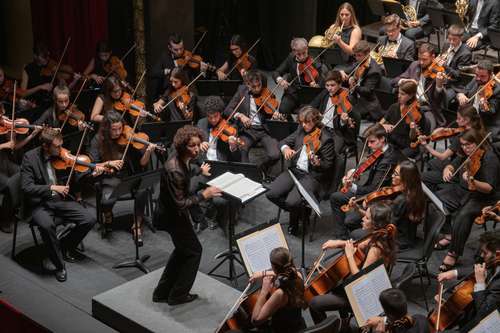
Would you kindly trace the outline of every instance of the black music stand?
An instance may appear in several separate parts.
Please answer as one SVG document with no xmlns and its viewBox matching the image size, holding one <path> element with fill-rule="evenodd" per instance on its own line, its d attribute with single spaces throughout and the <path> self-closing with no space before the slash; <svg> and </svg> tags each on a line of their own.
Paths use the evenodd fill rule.
<svg viewBox="0 0 500 333">
<path fill-rule="evenodd" d="M 162 136 L 160 141 L 166 146 L 164 147 L 169 147 L 173 141 L 173 139 L 178 129 L 182 128 L 186 125 L 190 125 L 192 122 L 188 120 L 183 120 L 179 121 L 175 121 L 167 122 L 163 123 L 163 129 Z"/>
<path fill-rule="evenodd" d="M 386 73 L 387 77 L 392 78 L 396 77 L 403 73 L 409 66 L 412 62 L 413 61 L 402 59 L 386 57 L 382 57 L 384 66 Z"/>
<path fill-rule="evenodd" d="M 385 16 L 386 13 L 384 7 L 383 2 L 380 0 L 368 0 L 367 2 L 370 10 L 375 16 L 379 16 L 380 17 Z"/>
<path fill-rule="evenodd" d="M 397 95 L 394 93 L 389 92 L 376 89 L 374 91 L 377 98 L 383 110 L 387 110 L 391 105 L 397 102 Z"/>
<path fill-rule="evenodd" d="M 208 96 L 212 95 L 221 96 L 225 100 L 230 99 L 236 92 L 238 88 L 242 83 L 242 80 L 199 80 L 196 82 L 196 86 L 199 96 Z"/>
<path fill-rule="evenodd" d="M 273 120 L 269 120 L 265 122 L 270 132 L 270 136 L 274 138 L 279 141 L 285 138 L 291 134 L 291 133 L 295 132 L 298 126 L 298 122 L 293 122 Z"/>
<path fill-rule="evenodd" d="M 117 186 L 111 194 L 110 197 L 118 198 L 129 193 L 134 201 L 134 211 L 133 216 L 134 222 L 134 226 L 136 226 L 135 201 L 136 194 L 141 190 L 145 190 L 158 183 L 160 176 L 160 172 L 156 170 L 136 175 L 122 179 L 121 183 Z M 127 268 L 136 267 L 146 274 L 149 273 L 149 269 L 144 264 L 150 257 L 150 255 L 139 256 L 139 248 L 137 240 L 137 232 L 134 233 L 135 259 L 119 263 L 113 266 L 114 269 Z"/>
<path fill-rule="evenodd" d="M 322 63 L 326 64 L 327 65 L 331 68 L 335 66 L 336 65 L 344 64 L 347 62 L 344 58 L 343 53 L 340 48 L 336 47 L 332 48 L 330 48 L 323 53 L 320 58 L 321 58 Z M 309 48 L 309 49 L 312 56 L 314 57 L 324 50 L 324 48 L 312 47 Z"/>
<path fill-rule="evenodd" d="M 241 173 L 246 177 L 254 181 L 258 182 L 262 182 L 262 175 L 258 168 L 256 164 L 252 163 L 235 162 L 225 161 L 207 161 L 211 167 L 211 179 L 219 176 L 226 172 L 231 172 L 236 174 Z"/>
<path fill-rule="evenodd" d="M 403 6 L 398 2 L 390 2 L 382 1 L 382 4 L 384 9 L 384 13 L 392 14 L 396 14 L 397 15 L 402 19 L 407 19 L 405 12 L 404 14 Z"/>
<path fill-rule="evenodd" d="M 299 105 L 301 105 L 310 104 L 315 97 L 321 92 L 323 88 L 306 86 L 301 84 L 300 89 L 297 90 L 298 94 Z"/>
</svg>

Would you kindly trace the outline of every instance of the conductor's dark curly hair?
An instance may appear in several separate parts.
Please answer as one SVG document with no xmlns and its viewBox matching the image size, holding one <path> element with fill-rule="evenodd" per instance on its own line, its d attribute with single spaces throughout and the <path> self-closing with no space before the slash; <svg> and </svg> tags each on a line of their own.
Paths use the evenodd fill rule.
<svg viewBox="0 0 500 333">
<path fill-rule="evenodd" d="M 192 137 L 198 137 L 202 142 L 204 139 L 204 134 L 202 130 L 194 126 L 190 125 L 186 125 L 178 130 L 174 136 L 173 143 L 174 147 L 179 155 L 184 154 L 187 150 L 188 144 Z"/>
</svg>

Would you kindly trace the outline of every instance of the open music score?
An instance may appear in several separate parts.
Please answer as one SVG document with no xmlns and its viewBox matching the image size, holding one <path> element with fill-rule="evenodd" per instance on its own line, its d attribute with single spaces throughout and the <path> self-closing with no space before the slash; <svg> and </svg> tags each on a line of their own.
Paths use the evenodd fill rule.
<svg viewBox="0 0 500 333">
<path fill-rule="evenodd" d="M 244 204 L 250 200 L 265 192 L 267 190 L 261 184 L 247 178 L 242 174 L 234 174 L 230 172 L 225 172 L 225 173 L 213 179 L 206 184 L 217 187 L 221 189 L 224 193 L 238 200 Z"/>
<path fill-rule="evenodd" d="M 488 315 L 479 322 L 473 329 L 468 332 L 473 333 L 488 333 L 497 332 L 500 326 L 500 313 L 499 313 L 498 309 Z"/>
</svg>

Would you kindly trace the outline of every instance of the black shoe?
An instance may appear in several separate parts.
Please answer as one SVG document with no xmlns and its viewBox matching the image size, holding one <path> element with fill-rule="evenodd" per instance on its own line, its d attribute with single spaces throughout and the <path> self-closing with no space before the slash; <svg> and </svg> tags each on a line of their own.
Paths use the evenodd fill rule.
<svg viewBox="0 0 500 333">
<path fill-rule="evenodd" d="M 198 295 L 196 294 L 188 294 L 185 296 L 180 298 L 170 299 L 167 301 L 170 306 L 171 304 L 171 306 L 183 304 L 191 302 L 198 298 Z"/>
<path fill-rule="evenodd" d="M 65 269 L 63 267 L 63 269 L 55 271 L 55 275 L 56 279 L 60 282 L 65 282 L 67 279 L 67 273 Z"/>
<path fill-rule="evenodd" d="M 168 298 L 161 297 L 153 295 L 152 300 L 155 303 L 167 303 L 168 305 Z"/>
<path fill-rule="evenodd" d="M 75 263 L 81 261 L 86 257 L 78 252 L 79 251 L 73 250 L 68 250 L 63 252 L 63 258 L 66 262 Z"/>
<path fill-rule="evenodd" d="M 299 235 L 299 228 L 297 224 L 292 224 L 294 225 L 289 225 L 288 230 L 288 232 L 290 235 L 297 236 Z"/>
</svg>

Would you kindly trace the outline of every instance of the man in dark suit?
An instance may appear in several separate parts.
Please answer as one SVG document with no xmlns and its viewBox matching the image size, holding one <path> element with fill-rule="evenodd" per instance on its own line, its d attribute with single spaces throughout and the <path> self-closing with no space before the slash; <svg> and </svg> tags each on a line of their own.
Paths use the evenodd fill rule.
<svg viewBox="0 0 500 333">
<path fill-rule="evenodd" d="M 69 195 L 70 187 L 65 185 L 59 185 L 58 176 L 52 166 L 51 161 L 59 156 L 63 141 L 62 137 L 59 131 L 48 128 L 43 130 L 40 136 L 42 145 L 28 152 L 24 156 L 21 167 L 21 187 L 27 202 L 27 207 L 31 214 L 34 224 L 38 226 L 43 240 L 48 250 L 49 257 L 56 268 L 55 275 L 57 280 L 61 282 L 66 281 L 67 275 L 63 259 L 70 262 L 76 261 L 79 255 L 75 250 L 76 246 L 80 243 L 96 222 L 96 217 L 74 200 L 62 200 Z M 74 228 L 63 238 L 59 240 L 56 234 L 56 227 L 54 218 L 60 218 L 63 222 L 75 224 Z M 105 170 L 102 166 L 97 166 L 94 173 L 99 174 Z"/>
<path fill-rule="evenodd" d="M 226 118 L 231 115 L 242 98 L 245 99 L 234 115 L 232 116 L 240 129 L 240 138 L 243 143 L 240 148 L 241 154 L 241 162 L 249 163 L 249 150 L 260 142 L 265 151 L 265 159 L 258 165 L 262 172 L 267 175 L 268 169 L 280 159 L 280 154 L 277 145 L 277 141 L 270 136 L 269 130 L 266 121 L 280 116 L 279 112 L 275 110 L 272 115 L 267 113 L 261 108 L 259 112 L 260 105 L 256 104 L 256 99 L 261 96 L 262 92 L 267 85 L 267 81 L 263 74 L 257 70 L 250 70 L 245 77 L 245 84 L 240 86 L 235 94 L 225 109 L 224 114 Z"/>
<path fill-rule="evenodd" d="M 320 184 L 325 181 L 325 176 L 330 175 L 335 158 L 334 142 L 330 134 L 326 131 L 322 130 L 321 115 L 318 110 L 310 106 L 305 106 L 300 110 L 299 117 L 300 125 L 296 131 L 280 142 L 280 148 L 286 160 L 291 160 L 291 170 L 306 190 L 317 199 L 319 195 Z M 290 212 L 290 224 L 288 230 L 290 234 L 296 235 L 298 231 L 298 225 L 301 209 L 303 210 L 302 199 L 300 194 L 288 171 L 284 171 L 268 186 L 269 190 L 266 194 L 267 198 L 281 208 Z M 313 144 L 309 146 L 305 141 L 306 137 L 311 138 L 320 144 L 315 149 Z"/>
<path fill-rule="evenodd" d="M 498 0 L 471 0 L 469 3 L 468 10 L 466 14 L 468 21 L 468 30 L 464 36 L 467 46 L 472 50 L 479 48 L 489 41 L 488 36 L 488 29 L 500 29 L 500 8 Z"/>
<path fill-rule="evenodd" d="M 443 7 L 438 1 L 434 0 L 402 0 L 400 4 L 407 6 L 411 6 L 415 9 L 417 16 L 415 21 L 407 21 L 407 25 L 408 27 L 405 32 L 405 36 L 412 40 L 414 40 L 429 36 L 432 33 L 433 29 L 430 18 L 426 11 L 427 7 L 441 8 Z"/>
<path fill-rule="evenodd" d="M 456 279 L 460 279 L 469 275 L 474 274 L 475 279 L 474 290 L 472 294 L 472 303 L 462 317 L 458 321 L 458 325 L 462 327 L 464 332 L 469 332 L 463 327 L 471 324 L 475 325 L 481 319 L 494 310 L 500 308 L 500 267 L 497 262 L 500 255 L 500 231 L 492 231 L 483 233 L 479 238 L 480 254 L 483 263 L 474 265 L 474 270 L 460 269 L 451 270 L 446 272 L 440 273 L 437 278 L 439 282 L 442 282 Z"/>
<path fill-rule="evenodd" d="M 395 14 L 391 14 L 383 18 L 384 29 L 387 36 L 380 36 L 378 40 L 379 45 L 378 52 L 381 52 L 381 56 L 406 60 L 413 61 L 415 58 L 415 45 L 414 41 L 404 36 L 401 32 L 401 18 Z"/>
<path fill-rule="evenodd" d="M 312 69 L 316 70 L 319 74 L 317 78 L 313 80 L 308 84 L 305 80 L 310 81 L 310 71 L 307 70 L 298 76 L 299 70 L 299 66 L 304 64 L 311 58 L 308 52 L 308 42 L 303 38 L 294 38 L 291 42 L 291 47 L 292 51 L 272 74 L 272 76 L 276 83 L 284 89 L 284 93 L 279 106 L 279 112 L 283 114 L 289 115 L 294 112 L 299 105 L 297 89 L 300 89 L 300 85 L 307 85 L 315 87 L 320 87 L 323 83 L 323 76 L 325 69 L 318 59 L 311 65 Z M 293 84 L 289 85 L 292 80 L 294 80 Z"/>
</svg>

